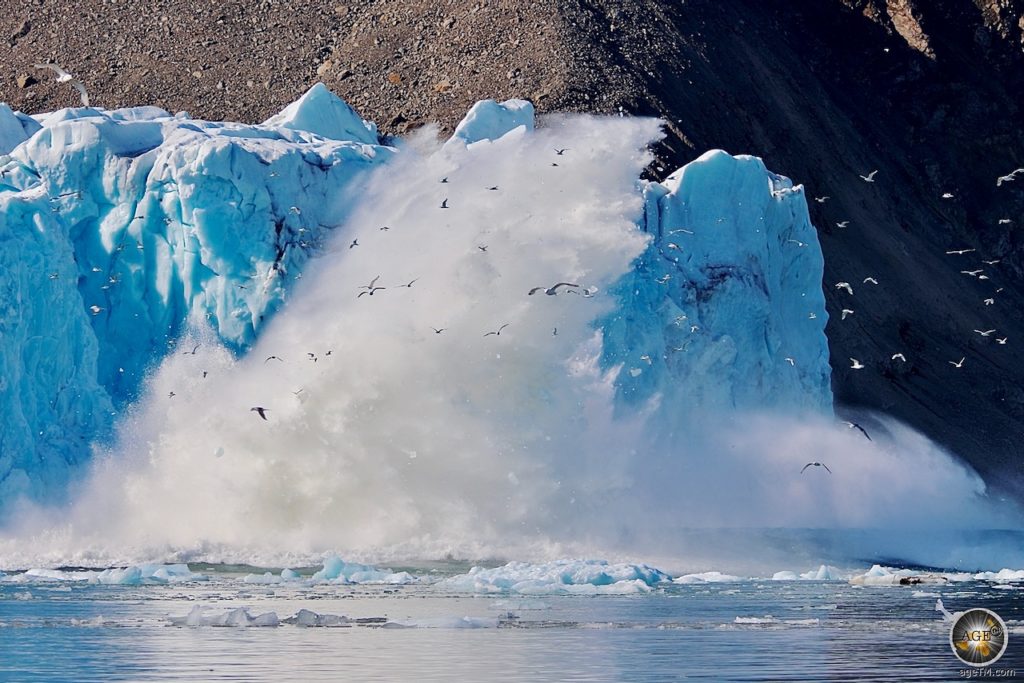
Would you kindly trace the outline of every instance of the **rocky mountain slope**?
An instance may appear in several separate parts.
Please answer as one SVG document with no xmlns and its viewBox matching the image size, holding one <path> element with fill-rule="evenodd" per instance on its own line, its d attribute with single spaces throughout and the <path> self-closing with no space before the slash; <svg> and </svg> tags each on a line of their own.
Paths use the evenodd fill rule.
<svg viewBox="0 0 1024 683">
<path fill-rule="evenodd" d="M 1018 302 L 1024 290 L 1024 174 L 997 187 L 997 178 L 1024 166 L 1024 0 L 803 0 L 787 3 L 703 0 L 569 0 L 559 3 L 465 0 L 434 3 L 365 0 L 361 2 L 160 0 L 140 5 L 122 0 L 38 0 L 11 8 L 0 20 L 6 74 L 0 82 L 0 100 L 30 113 L 76 104 L 77 93 L 30 65 L 52 59 L 83 78 L 96 105 L 107 107 L 150 104 L 203 117 L 262 121 L 319 79 L 391 134 L 431 120 L 448 129 L 477 98 L 526 97 L 544 111 L 651 114 L 665 118 L 667 136 L 652 174 L 660 176 L 711 147 L 760 155 L 771 169 L 806 184 L 809 195 L 829 198 L 810 205 L 826 257 L 825 279 L 834 388 L 840 411 L 869 423 L 868 411 L 886 412 L 908 422 L 966 458 L 991 484 L 1024 498 L 1024 473 L 1018 440 L 1024 428 L 1024 322 Z M 858 177 L 877 169 L 873 184 Z M 849 281 L 854 295 L 833 285 Z M 850 357 L 867 366 L 854 371 Z"/>
</svg>

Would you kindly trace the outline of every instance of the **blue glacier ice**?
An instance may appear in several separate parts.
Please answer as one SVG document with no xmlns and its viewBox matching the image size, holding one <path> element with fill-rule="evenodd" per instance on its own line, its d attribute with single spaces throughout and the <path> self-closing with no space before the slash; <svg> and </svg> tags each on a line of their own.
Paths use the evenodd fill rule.
<svg viewBox="0 0 1024 683">
<path fill-rule="evenodd" d="M 654 237 L 632 273 L 615 288 L 622 305 L 602 322 L 605 366 L 623 365 L 618 380 L 621 398 L 639 404 L 657 396 L 671 420 L 700 408 L 708 412 L 720 408 L 831 412 L 830 366 L 825 327 L 827 316 L 821 285 L 824 262 L 814 227 L 810 223 L 803 187 L 767 170 L 760 159 L 712 150 L 670 175 L 664 183 L 651 183 L 645 187 L 646 208 L 642 228 Z"/>
<path fill-rule="evenodd" d="M 288 299 L 289 291 L 332 230 L 345 222 L 371 169 L 401 162 L 402 151 L 378 144 L 376 128 L 319 84 L 279 114 L 258 125 L 202 121 L 147 106 L 111 111 L 77 107 L 30 118 L 0 106 L 0 111 L 0 199 L 0 285 L 4 294 L 0 317 L 0 406 L 6 417 L 0 437 L 0 501 L 25 493 L 40 499 L 59 489 L 90 454 L 90 443 L 107 435 L 115 418 L 137 398 L 144 378 L 172 351 L 188 326 L 209 329 L 229 350 L 244 353 Z M 650 237 L 645 252 L 611 291 L 613 306 L 593 323 L 602 333 L 602 366 L 613 374 L 617 403 L 622 408 L 656 403 L 669 419 L 701 410 L 774 408 L 830 413 L 829 367 L 821 277 L 824 264 L 801 187 L 767 170 L 759 159 L 713 151 L 677 171 L 663 183 L 637 183 L 645 206 L 638 228 Z M 491 140 L 515 154 L 515 135 L 530 135 L 534 128 L 533 106 L 523 100 L 478 102 L 452 136 L 466 145 Z M 601 199 L 580 196 L 580 204 Z"/>
<path fill-rule="evenodd" d="M 367 171 L 394 154 L 392 149 L 377 144 L 374 126 L 361 122 L 347 105 L 320 86 L 262 126 L 197 121 L 148 106 L 122 110 L 66 109 L 32 119 L 0 107 L 0 165 L 0 218 L 3 312 L 0 322 L 1 407 L 6 419 L 0 435 L 0 500 L 9 501 L 17 492 L 40 496 L 59 487 L 74 466 L 88 457 L 90 441 L 107 433 L 116 411 L 135 398 L 144 375 L 168 352 L 188 320 L 210 327 L 231 349 L 245 349 L 285 298 L 289 286 L 332 227 L 343 221 L 348 205 L 345 195 Z"/>
<path fill-rule="evenodd" d="M 485 100 L 477 102 L 457 126 L 451 138 L 451 142 L 459 141 L 466 145 L 485 140 L 496 140 L 521 126 L 525 131 L 532 131 L 534 127 L 534 109 L 532 104 L 525 100 L 512 99 L 500 103 L 494 100 Z"/>
</svg>

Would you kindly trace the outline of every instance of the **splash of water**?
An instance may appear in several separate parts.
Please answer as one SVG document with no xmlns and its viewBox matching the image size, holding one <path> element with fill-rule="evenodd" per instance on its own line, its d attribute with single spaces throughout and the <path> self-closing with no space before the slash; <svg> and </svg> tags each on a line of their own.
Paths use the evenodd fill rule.
<svg viewBox="0 0 1024 683">
<path fill-rule="evenodd" d="M 25 529 L 1 546 L 5 557 L 64 563 L 200 557 L 270 564 L 334 549 L 366 560 L 439 556 L 540 558 L 565 554 L 714 556 L 706 535 L 697 549 L 688 530 L 761 527 L 927 527 L 959 510 L 976 510 L 985 489 L 978 478 L 918 435 L 890 422 L 888 438 L 868 443 L 815 417 L 703 415 L 696 409 L 688 423 L 659 424 L 657 400 L 629 411 L 614 410 L 617 368 L 602 370 L 599 318 L 617 304 L 606 292 L 644 249 L 647 238 L 634 227 L 642 209 L 636 178 L 650 159 L 645 146 L 659 134 L 655 120 L 557 118 L 535 133 L 515 132 L 497 141 L 436 148 L 420 138 L 371 180 L 323 258 L 309 267 L 284 311 L 274 320 L 249 354 L 237 360 L 196 327 L 197 353 L 171 355 L 150 379 L 147 396 L 122 420 L 117 447 L 100 457 L 71 510 L 27 515 Z M 527 294 L 530 288 L 576 282 L 598 296 Z M 809 459 L 827 461 L 834 473 L 798 472 Z M 969 526 L 985 516 L 970 511 L 957 519 Z"/>
</svg>

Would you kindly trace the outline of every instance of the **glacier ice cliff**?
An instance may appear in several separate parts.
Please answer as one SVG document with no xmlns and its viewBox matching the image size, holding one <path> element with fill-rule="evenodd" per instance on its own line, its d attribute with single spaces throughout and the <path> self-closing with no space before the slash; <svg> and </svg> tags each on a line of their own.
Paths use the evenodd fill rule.
<svg viewBox="0 0 1024 683">
<path fill-rule="evenodd" d="M 78 107 L 29 118 L 0 105 L 0 364 L 0 407 L 6 415 L 0 437 L 0 505 L 23 493 L 39 499 L 59 490 L 138 392 L 147 373 L 166 356 L 189 324 L 210 328 L 227 347 L 243 353 L 286 300 L 289 286 L 353 207 L 362 177 L 375 166 L 402 159 L 398 149 L 378 144 L 376 129 L 320 84 L 280 114 L 259 125 L 200 121 L 151 107 L 106 111 Z M 801 187 L 767 170 L 759 159 L 713 151 L 674 173 L 663 183 L 638 183 L 647 207 L 639 228 L 652 236 L 646 250 L 612 292 L 617 307 L 594 323 L 602 330 L 604 366 L 615 373 L 617 398 L 623 408 L 654 402 L 671 417 L 702 408 L 831 410 L 821 254 Z M 527 136 L 533 128 L 533 105 L 520 101 L 477 104 L 452 138 L 467 144 L 496 139 L 512 131 Z"/>
<path fill-rule="evenodd" d="M 699 407 L 709 411 L 722 408 L 830 412 L 832 404 L 824 295 L 821 286 L 824 263 L 816 232 L 810 221 L 803 188 L 767 170 L 760 159 L 713 150 L 671 174 L 664 183 L 650 183 L 645 188 L 646 209 L 641 228 L 653 236 L 648 248 L 615 292 L 622 304 L 600 324 L 604 332 L 604 361 L 607 366 L 623 365 L 618 380 L 620 395 L 629 403 L 641 403 L 657 397 L 662 409 L 677 417 Z"/>
<path fill-rule="evenodd" d="M 4 501 L 23 491 L 38 496 L 64 481 L 71 467 L 87 457 L 90 440 L 107 432 L 115 413 L 135 397 L 146 372 L 167 353 L 188 320 L 203 323 L 234 349 L 244 349 L 284 299 L 288 280 L 296 278 L 329 229 L 343 220 L 346 210 L 344 194 L 365 171 L 392 155 L 393 149 L 376 144 L 375 128 L 359 119 L 347 105 L 320 86 L 262 126 L 195 121 L 148 106 L 108 112 L 86 108 L 63 110 L 31 119 L 0 108 L 0 149 L 11 148 L 0 159 L 0 287 L 4 293 L 0 323 L 1 408 L 6 416 L 0 438 L 0 495 Z M 332 140 L 320 134 L 344 135 Z"/>
</svg>

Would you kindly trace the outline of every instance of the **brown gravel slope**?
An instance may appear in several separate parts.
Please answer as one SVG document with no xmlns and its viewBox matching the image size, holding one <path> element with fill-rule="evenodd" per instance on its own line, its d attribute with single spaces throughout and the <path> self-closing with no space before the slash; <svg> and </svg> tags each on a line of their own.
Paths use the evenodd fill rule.
<svg viewBox="0 0 1024 683">
<path fill-rule="evenodd" d="M 259 121 L 281 109 L 319 79 L 391 134 L 432 119 L 449 129 L 477 98 L 527 97 L 542 111 L 628 112 L 661 115 L 668 123 L 660 163 L 669 169 L 712 147 L 757 154 L 773 169 L 832 199 L 810 205 L 826 256 L 826 289 L 836 397 L 848 413 L 878 409 L 899 417 L 960 453 L 994 484 L 1024 497 L 1021 437 L 1024 427 L 1024 329 L 1020 305 L 1024 275 L 1024 178 L 997 189 L 995 178 L 1024 165 L 1024 0 L 795 0 L 787 3 L 756 0 L 562 0 L 558 3 L 492 0 L 326 2 L 322 1 L 104 0 L 9 2 L 0 20 L 0 46 L 6 71 L 0 82 L 0 100 L 32 113 L 76 103 L 75 92 L 30 67 L 35 61 L 54 60 L 83 78 L 100 107 L 150 104 L 207 118 Z M 996 328 L 1010 340 L 1004 347 L 972 330 Z M 959 271 L 983 266 L 991 279 L 982 282 Z M 855 284 L 853 298 L 831 286 L 841 279 Z M 878 182 L 870 186 L 856 176 L 879 168 Z M 963 257 L 947 256 L 947 249 L 977 248 Z M 865 371 L 850 370 L 850 356 L 867 364 Z M 856 315 L 840 322 L 840 309 L 853 308 Z M 889 360 L 899 350 L 909 358 L 906 364 Z M 959 371 L 947 361 L 968 357 Z"/>
</svg>

